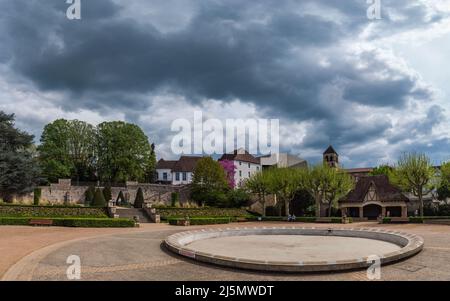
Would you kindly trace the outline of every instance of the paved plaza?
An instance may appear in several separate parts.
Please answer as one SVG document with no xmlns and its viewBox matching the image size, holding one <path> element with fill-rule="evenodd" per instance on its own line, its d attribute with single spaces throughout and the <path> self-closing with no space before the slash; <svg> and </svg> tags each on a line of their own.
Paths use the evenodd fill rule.
<svg viewBox="0 0 450 301">
<path fill-rule="evenodd" d="M 213 226 L 183 228 L 160 224 L 147 224 L 138 229 L 79 229 L 55 228 L 2 227 L 0 233 L 0 250 L 4 256 L 0 262 L 0 276 L 5 280 L 67 280 L 66 271 L 69 265 L 65 262 L 70 255 L 78 255 L 81 259 L 81 280 L 118 280 L 122 281 L 145 280 L 171 280 L 175 281 L 192 280 L 216 280 L 220 281 L 259 280 L 367 280 L 366 271 L 356 271 L 327 274 L 287 274 L 254 272 L 225 268 L 203 264 L 173 254 L 162 248 L 162 241 L 168 236 L 179 232 Z M 380 225 L 373 222 L 347 225 L 335 225 L 335 227 L 359 228 L 364 227 L 381 227 L 388 230 L 395 230 L 418 235 L 424 238 L 425 242 L 424 250 L 412 258 L 390 265 L 382 267 L 382 280 L 450 280 L 450 226 L 430 225 Z M 281 223 L 246 223 L 238 226 L 286 226 Z M 331 225 L 299 224 L 299 226 L 329 228 Z M 244 252 L 248 243 L 230 241 L 230 244 L 238 244 Z M 359 247 L 354 245 L 355 252 L 370 247 L 366 245 Z M 337 241 L 332 247 L 339 248 L 343 245 Z M 282 252 L 282 249 L 274 249 L 270 252 Z"/>
</svg>

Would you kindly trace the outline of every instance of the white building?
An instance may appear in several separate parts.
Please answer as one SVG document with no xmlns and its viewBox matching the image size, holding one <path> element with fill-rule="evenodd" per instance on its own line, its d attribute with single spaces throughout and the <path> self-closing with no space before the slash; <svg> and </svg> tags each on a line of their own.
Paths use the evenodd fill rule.
<svg viewBox="0 0 450 301">
<path fill-rule="evenodd" d="M 237 187 L 241 186 L 244 182 L 256 173 L 261 171 L 262 169 L 259 158 L 257 158 L 248 153 L 245 149 L 239 149 L 230 154 L 224 154 L 218 161 L 233 161 L 235 168 L 234 180 Z"/>
<path fill-rule="evenodd" d="M 192 183 L 193 177 L 193 173 L 197 164 L 201 157 L 195 157 L 183 156 L 177 161 L 167 161 L 162 159 L 157 163 L 156 170 L 158 178 L 156 182 L 163 184 L 180 185 L 184 185 Z"/>
<path fill-rule="evenodd" d="M 278 154 L 273 154 L 265 156 L 260 157 L 260 162 L 263 169 L 270 168 L 270 167 L 285 168 L 305 168 L 309 165 L 307 165 L 307 161 L 301 158 L 285 153 L 279 153 L 281 154 L 276 153 Z"/>
</svg>

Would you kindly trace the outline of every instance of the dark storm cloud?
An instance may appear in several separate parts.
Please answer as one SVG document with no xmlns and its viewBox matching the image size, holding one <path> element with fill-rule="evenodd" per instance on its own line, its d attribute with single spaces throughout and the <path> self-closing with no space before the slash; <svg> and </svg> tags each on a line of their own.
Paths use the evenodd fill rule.
<svg viewBox="0 0 450 301">
<path fill-rule="evenodd" d="M 167 92 L 182 95 L 196 105 L 209 98 L 225 101 L 237 99 L 254 104 L 287 122 L 309 120 L 314 122 L 303 143 L 303 147 L 322 148 L 332 140 L 338 145 L 349 145 L 383 137 L 392 127 L 391 120 L 378 120 L 370 124 L 365 124 L 341 113 L 344 108 L 357 104 L 377 108 L 391 107 L 402 110 L 410 99 L 429 101 L 432 96 L 428 88 L 419 88 L 418 78 L 392 67 L 371 50 L 348 54 L 344 51 L 345 42 L 359 35 L 370 22 L 366 16 L 366 0 L 326 1 L 276 1 L 272 0 L 256 1 L 198 1 L 194 15 L 184 27 L 174 31 L 164 32 L 149 20 L 141 22 L 132 16 L 123 16 L 125 1 L 119 5 L 109 0 L 82 1 L 82 21 L 70 21 L 65 18 L 66 5 L 64 0 L 28 1 L 1 1 L 0 37 L 7 42 L 0 45 L 0 61 L 7 61 L 18 75 L 30 80 L 43 91 L 59 91 L 68 95 L 58 103 L 67 110 L 86 108 L 101 112 L 112 109 L 124 112 L 132 121 L 148 106 L 152 96 Z M 383 20 L 375 22 L 371 36 L 378 37 L 440 20 L 438 15 L 428 19 L 424 5 L 412 5 L 410 0 L 385 0 L 383 4 Z M 329 102 L 323 91 L 335 88 L 340 91 L 335 97 L 340 101 Z M 316 6 L 324 13 L 317 14 L 310 11 L 311 6 Z M 142 9 L 150 10 L 155 3 L 148 1 Z M 407 15 L 406 19 L 395 20 L 394 14 Z M 358 68 L 358 62 L 364 63 L 366 67 Z"/>
</svg>

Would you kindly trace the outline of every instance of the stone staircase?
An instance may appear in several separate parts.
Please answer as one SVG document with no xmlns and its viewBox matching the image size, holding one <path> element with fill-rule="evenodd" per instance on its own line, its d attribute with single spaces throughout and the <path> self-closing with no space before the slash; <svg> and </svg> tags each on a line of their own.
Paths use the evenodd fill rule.
<svg viewBox="0 0 450 301">
<path fill-rule="evenodd" d="M 139 223 L 152 223 L 151 219 L 149 218 L 147 214 L 143 209 L 131 208 L 117 208 L 116 213 L 120 217 L 118 218 L 123 218 L 134 219 L 135 216 L 137 216 L 139 220 Z"/>
</svg>

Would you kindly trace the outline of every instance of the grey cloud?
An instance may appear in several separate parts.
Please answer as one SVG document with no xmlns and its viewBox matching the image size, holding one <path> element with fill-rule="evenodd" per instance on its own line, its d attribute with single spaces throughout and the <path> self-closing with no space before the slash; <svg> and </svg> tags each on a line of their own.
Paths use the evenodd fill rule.
<svg viewBox="0 0 450 301">
<path fill-rule="evenodd" d="M 314 124 L 301 146 L 320 149 L 331 140 L 339 146 L 361 143 L 383 136 L 392 128 L 391 120 L 381 120 L 373 124 L 363 124 L 348 116 L 342 117 L 340 111 L 357 103 L 378 108 L 389 107 L 402 110 L 410 99 L 432 100 L 432 93 L 426 88 L 418 88 L 419 79 L 391 67 L 372 52 L 364 52 L 348 61 L 342 44 L 358 35 L 369 24 L 366 15 L 366 0 L 330 1 L 289 1 L 267 0 L 255 2 L 234 0 L 202 1 L 196 2 L 191 18 L 185 27 L 166 32 L 158 29 L 161 18 L 153 25 L 151 21 L 144 23 L 122 14 L 126 3 L 108 0 L 83 1 L 83 20 L 69 22 L 65 17 L 66 4 L 61 0 L 35 1 L 16 0 L 0 2 L 1 20 L 0 36 L 8 42 L 0 46 L 0 62 L 8 61 L 17 74 L 31 81 L 44 91 L 58 91 L 66 93 L 67 97 L 58 103 L 67 110 L 86 108 L 98 111 L 114 109 L 121 111 L 132 121 L 152 103 L 151 96 L 167 91 L 182 95 L 196 105 L 209 98 L 225 101 L 237 99 L 255 104 L 263 110 L 287 120 L 311 120 Z M 439 21 L 439 16 L 426 20 L 426 10 L 422 5 L 411 6 L 407 0 L 383 1 L 383 7 L 411 16 L 407 19 L 398 21 L 387 16 L 376 24 L 375 37 Z M 345 17 L 341 20 L 328 19 L 320 15 L 310 13 L 304 8 L 309 3 L 336 10 Z M 342 90 L 341 99 L 330 104 L 320 92 L 329 86 Z M 142 2 L 142 9 L 150 9 L 159 2 Z M 358 69 L 354 63 L 359 60 L 369 65 L 364 69 Z M 325 68 L 318 63 L 323 56 L 331 64 Z M 390 76 L 383 78 L 375 76 L 381 70 Z M 431 113 L 430 119 L 436 116 L 437 106 Z M 167 26 L 171 28 L 176 20 L 172 20 Z"/>
</svg>

